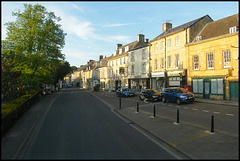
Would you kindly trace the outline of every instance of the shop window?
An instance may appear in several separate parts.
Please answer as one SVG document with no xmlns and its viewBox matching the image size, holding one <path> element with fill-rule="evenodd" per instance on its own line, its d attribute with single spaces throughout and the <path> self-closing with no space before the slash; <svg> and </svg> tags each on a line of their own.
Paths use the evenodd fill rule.
<svg viewBox="0 0 240 161">
<path fill-rule="evenodd" d="M 203 93 L 203 79 L 193 79 L 192 83 L 193 85 L 193 93 Z"/>
<path fill-rule="evenodd" d="M 223 79 L 211 79 L 211 94 L 223 94 Z"/>
</svg>

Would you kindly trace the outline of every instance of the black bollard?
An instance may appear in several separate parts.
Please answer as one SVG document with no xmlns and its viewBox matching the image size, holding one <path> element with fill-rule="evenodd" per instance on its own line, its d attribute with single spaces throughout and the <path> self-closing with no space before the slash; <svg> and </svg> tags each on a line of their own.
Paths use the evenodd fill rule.
<svg viewBox="0 0 240 161">
<path fill-rule="evenodd" d="M 156 117 L 156 113 L 155 104 L 153 107 L 153 117 Z"/>
<path fill-rule="evenodd" d="M 137 100 L 137 112 L 139 112 L 139 102 Z"/>
<path fill-rule="evenodd" d="M 179 123 L 179 109 L 177 109 L 177 123 Z"/>
<path fill-rule="evenodd" d="M 215 132 L 214 131 L 214 116 L 212 114 L 211 119 L 211 133 Z"/>
<path fill-rule="evenodd" d="M 121 109 L 121 97 L 119 97 L 119 109 Z"/>
</svg>

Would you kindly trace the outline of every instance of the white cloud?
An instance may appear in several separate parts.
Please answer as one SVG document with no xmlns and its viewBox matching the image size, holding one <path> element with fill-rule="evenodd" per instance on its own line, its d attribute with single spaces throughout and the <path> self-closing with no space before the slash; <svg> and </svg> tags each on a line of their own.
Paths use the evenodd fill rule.
<svg viewBox="0 0 240 161">
<path fill-rule="evenodd" d="M 84 8 L 78 6 L 74 4 L 71 4 L 73 7 L 82 13 L 84 13 Z"/>
<path fill-rule="evenodd" d="M 111 24 L 109 25 L 103 25 L 103 27 L 115 27 L 126 26 L 130 24 Z"/>
</svg>

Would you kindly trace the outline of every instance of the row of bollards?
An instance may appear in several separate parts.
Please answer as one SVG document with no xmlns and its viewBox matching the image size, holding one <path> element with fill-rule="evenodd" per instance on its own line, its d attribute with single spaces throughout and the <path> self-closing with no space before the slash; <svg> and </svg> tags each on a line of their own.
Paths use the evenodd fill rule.
<svg viewBox="0 0 240 161">
<path fill-rule="evenodd" d="M 213 133 L 214 133 L 214 117 L 215 116 L 211 115 L 211 127 L 210 132 Z M 180 122 L 179 119 L 180 121 L 179 116 L 179 109 L 177 109 L 177 117 L 176 124 L 180 124 Z M 154 104 L 153 107 L 153 117 L 156 117 L 156 108 Z M 119 98 L 119 109 L 121 109 L 121 98 Z M 137 100 L 137 114 L 139 111 L 139 103 Z"/>
<path fill-rule="evenodd" d="M 211 127 L 210 132 L 213 133 L 214 133 L 214 117 L 215 116 L 211 115 Z M 177 115 L 176 124 L 180 124 L 179 109 L 177 109 Z M 156 117 L 156 108 L 154 104 L 153 107 L 153 117 Z M 139 103 L 137 100 L 137 114 L 139 111 Z"/>
</svg>

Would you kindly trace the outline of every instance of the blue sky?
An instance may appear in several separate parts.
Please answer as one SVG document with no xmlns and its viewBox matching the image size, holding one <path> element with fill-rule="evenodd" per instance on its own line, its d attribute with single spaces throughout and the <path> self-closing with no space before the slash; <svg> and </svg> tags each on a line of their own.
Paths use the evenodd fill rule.
<svg viewBox="0 0 240 161">
<path fill-rule="evenodd" d="M 40 4 L 46 7 L 48 11 L 54 12 L 56 16 L 61 17 L 62 21 L 60 21 L 62 28 L 67 35 L 66 37 L 65 46 L 62 51 L 70 65 L 79 67 L 81 65 L 85 65 L 90 59 L 95 60 L 99 60 L 99 55 L 110 56 L 116 48 L 116 44 L 120 43 L 124 45 L 137 40 L 137 34 L 144 34 L 147 39 L 152 40 L 160 34 L 162 33 L 162 24 L 167 20 L 172 23 L 172 28 L 208 14 L 214 21 L 239 13 L 239 1 L 131 1 L 58 1 L 1 1 L 1 35 L 4 40 L 6 36 L 6 28 L 3 24 L 9 21 L 15 21 L 15 17 L 12 16 L 12 11 L 24 10 L 23 3 Z"/>
</svg>

